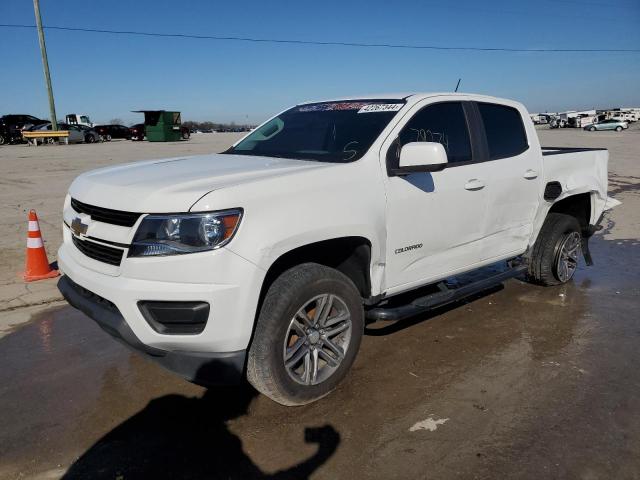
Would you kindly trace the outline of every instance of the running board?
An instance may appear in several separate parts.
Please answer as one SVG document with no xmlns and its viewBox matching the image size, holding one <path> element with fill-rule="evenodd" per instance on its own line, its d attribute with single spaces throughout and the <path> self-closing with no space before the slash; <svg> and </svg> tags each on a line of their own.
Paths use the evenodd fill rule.
<svg viewBox="0 0 640 480">
<path fill-rule="evenodd" d="M 519 275 L 527 271 L 527 265 L 519 265 L 509 269 L 465 285 L 457 288 L 449 288 L 444 281 L 437 284 L 439 291 L 417 298 L 406 304 L 391 307 L 378 306 L 371 309 L 366 312 L 367 319 L 378 321 L 396 321 L 417 315 L 447 304 L 478 293 L 495 286 L 506 280 Z"/>
</svg>

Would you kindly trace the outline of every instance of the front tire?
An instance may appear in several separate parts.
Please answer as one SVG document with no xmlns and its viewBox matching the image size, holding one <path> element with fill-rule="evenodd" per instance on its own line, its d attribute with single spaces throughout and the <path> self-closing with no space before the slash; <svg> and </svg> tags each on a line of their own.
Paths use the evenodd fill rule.
<svg viewBox="0 0 640 480">
<path fill-rule="evenodd" d="M 593 126 L 589 128 L 589 132 L 590 130 L 591 132 L 596 131 L 596 128 Z"/>
<path fill-rule="evenodd" d="M 528 275 L 529 279 L 535 283 L 547 286 L 557 285 L 569 282 L 576 271 L 581 250 L 582 235 L 579 222 L 574 216 L 552 212 L 548 214 L 532 250 L 529 266 Z"/>
<path fill-rule="evenodd" d="M 260 310 L 253 341 L 249 349 L 247 365 L 247 378 L 256 389 L 278 403 L 289 406 L 302 405 L 318 400 L 334 390 L 347 373 L 354 361 L 360 345 L 364 327 L 364 315 L 361 296 L 351 280 L 336 270 L 315 263 L 305 263 L 285 271 L 269 287 Z"/>
</svg>

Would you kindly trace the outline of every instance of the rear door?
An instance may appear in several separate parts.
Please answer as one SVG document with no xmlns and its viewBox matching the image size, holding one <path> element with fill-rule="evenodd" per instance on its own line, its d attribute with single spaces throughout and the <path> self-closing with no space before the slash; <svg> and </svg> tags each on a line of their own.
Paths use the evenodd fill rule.
<svg viewBox="0 0 640 480">
<path fill-rule="evenodd" d="M 537 138 L 532 126 L 528 135 L 526 126 L 523 120 L 523 114 L 517 107 L 503 104 L 476 102 L 475 106 L 479 121 L 479 128 L 484 131 L 489 158 L 485 164 L 486 174 L 489 179 L 488 202 L 485 237 L 482 243 L 483 260 L 511 255 L 518 255 L 524 252 L 528 245 L 540 199 L 542 173 L 541 154 Z"/>
</svg>

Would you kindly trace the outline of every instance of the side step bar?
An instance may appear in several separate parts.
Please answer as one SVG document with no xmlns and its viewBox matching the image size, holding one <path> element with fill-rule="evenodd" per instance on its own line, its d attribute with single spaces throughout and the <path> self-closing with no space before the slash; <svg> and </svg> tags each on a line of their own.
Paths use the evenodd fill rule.
<svg viewBox="0 0 640 480">
<path fill-rule="evenodd" d="M 449 288 L 444 281 L 438 284 L 439 291 L 417 298 L 406 304 L 392 307 L 377 306 L 371 309 L 366 312 L 366 317 L 371 320 L 390 321 L 400 320 L 417 315 L 480 292 L 497 285 L 506 280 L 519 275 L 527 271 L 527 265 L 519 265 L 509 269 L 465 285 L 455 288 Z"/>
</svg>

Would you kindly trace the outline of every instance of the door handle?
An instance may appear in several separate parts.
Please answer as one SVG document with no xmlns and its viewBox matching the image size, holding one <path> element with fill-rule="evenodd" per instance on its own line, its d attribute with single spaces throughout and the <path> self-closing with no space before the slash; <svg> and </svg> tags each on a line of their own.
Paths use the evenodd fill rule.
<svg viewBox="0 0 640 480">
<path fill-rule="evenodd" d="M 463 187 L 467 190 L 474 191 L 484 188 L 485 184 L 481 180 L 475 179 L 471 179 L 467 181 L 467 183 Z"/>
<path fill-rule="evenodd" d="M 525 180 L 526 179 L 534 179 L 538 177 L 538 172 L 534 170 L 530 169 L 527 169 L 524 175 Z"/>
</svg>

